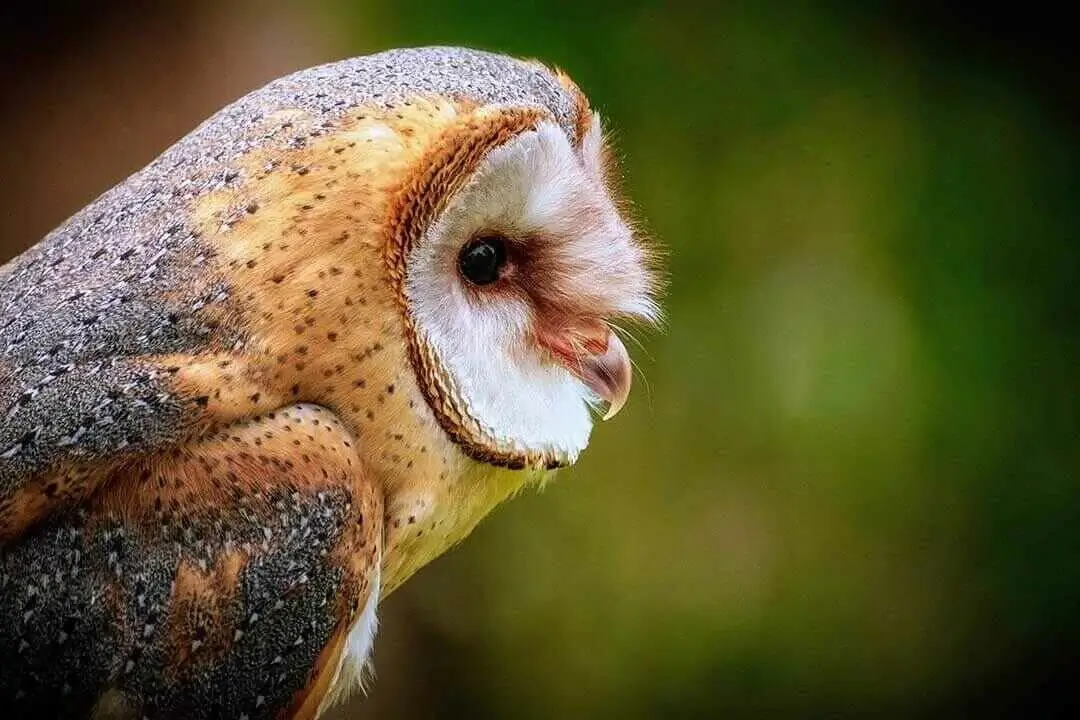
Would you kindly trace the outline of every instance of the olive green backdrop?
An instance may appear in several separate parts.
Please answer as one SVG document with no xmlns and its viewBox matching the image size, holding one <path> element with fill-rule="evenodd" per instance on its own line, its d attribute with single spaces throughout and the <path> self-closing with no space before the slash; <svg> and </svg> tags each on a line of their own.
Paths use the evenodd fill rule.
<svg viewBox="0 0 1080 720">
<path fill-rule="evenodd" d="M 978 706 L 1002 712 L 1041 694 L 1039 683 L 1063 669 L 1076 648 L 1080 534 L 1077 293 L 1080 168 L 1075 130 L 1053 102 L 1006 66 L 956 48 L 942 53 L 867 4 L 858 14 L 820 3 L 481 2 L 477 0 L 332 2 L 290 9 L 290 23 L 256 47 L 287 48 L 304 22 L 304 64 L 401 45 L 466 44 L 540 58 L 568 70 L 608 120 L 643 227 L 666 248 L 670 285 L 665 333 L 639 333 L 637 386 L 623 415 L 599 428 L 584 459 L 541 494 L 526 493 L 485 522 L 466 544 L 435 563 L 385 604 L 373 687 L 363 717 L 620 717 L 922 715 Z M 273 76 L 258 69 L 213 100 L 220 104 Z M 171 140 L 156 137 L 126 172 L 145 164 Z M 208 102 L 174 126 L 181 133 L 214 107 Z"/>
</svg>

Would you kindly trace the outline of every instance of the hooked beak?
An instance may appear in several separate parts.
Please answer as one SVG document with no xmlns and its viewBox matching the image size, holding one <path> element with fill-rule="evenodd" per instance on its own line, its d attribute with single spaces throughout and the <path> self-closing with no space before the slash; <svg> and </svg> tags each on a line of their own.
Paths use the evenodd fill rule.
<svg viewBox="0 0 1080 720">
<path fill-rule="evenodd" d="M 628 353 L 623 343 L 605 322 L 596 322 L 573 327 L 567 327 L 553 333 L 540 334 L 540 344 L 548 349 L 566 369 L 577 377 L 593 392 L 608 404 L 608 408 L 602 420 L 607 420 L 615 416 L 625 404 L 631 388 L 632 368 Z"/>
</svg>

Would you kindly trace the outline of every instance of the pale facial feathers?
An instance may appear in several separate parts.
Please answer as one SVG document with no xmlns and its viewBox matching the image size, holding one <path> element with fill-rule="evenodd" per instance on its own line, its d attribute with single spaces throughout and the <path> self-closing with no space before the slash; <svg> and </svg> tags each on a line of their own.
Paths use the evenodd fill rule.
<svg viewBox="0 0 1080 720">
<path fill-rule="evenodd" d="M 445 368 L 468 412 L 495 444 L 513 451 L 550 453 L 571 463 L 587 445 L 592 425 L 589 407 L 597 399 L 579 379 L 536 344 L 537 324 L 549 327 L 579 320 L 635 319 L 653 322 L 659 313 L 653 299 L 654 284 L 645 253 L 619 212 L 604 179 L 603 144 L 599 119 L 595 117 L 579 149 L 574 147 L 563 130 L 553 123 L 543 123 L 491 152 L 414 249 L 408 261 L 406 290 L 416 326 Z M 513 243 L 518 262 L 506 287 L 480 293 L 465 281 L 458 269 L 458 253 L 475 237 L 496 233 Z"/>
</svg>

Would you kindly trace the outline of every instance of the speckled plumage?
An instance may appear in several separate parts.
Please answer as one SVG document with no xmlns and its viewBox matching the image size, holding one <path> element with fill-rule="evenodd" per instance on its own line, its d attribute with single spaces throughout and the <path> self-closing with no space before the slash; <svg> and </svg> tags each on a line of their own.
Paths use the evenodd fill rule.
<svg viewBox="0 0 1080 720">
<path fill-rule="evenodd" d="M 100 701 L 105 683 L 142 715 L 192 718 L 271 717 L 298 692 L 339 622 L 332 613 L 311 613 L 310 607 L 336 606 L 349 569 L 325 560 L 347 535 L 365 534 L 364 522 L 379 528 L 382 516 L 374 499 L 357 497 L 347 487 L 310 477 L 337 465 L 343 472 L 352 451 L 340 444 L 345 433 L 330 414 L 315 406 L 299 406 L 233 426 L 223 446 L 215 436 L 173 452 L 180 471 L 157 471 L 158 462 L 141 462 L 117 474 L 113 481 L 123 487 L 119 492 L 103 493 L 76 510 L 56 513 L 20 542 L 4 550 L 0 567 L 0 642 L 6 661 L 0 674 L 0 694 L 10 712 L 29 717 L 67 717 L 83 715 Z M 332 438 L 299 461 L 254 443 L 257 439 L 321 428 Z M 179 479 L 188 474 L 212 474 L 220 493 L 208 504 L 193 503 Z M 258 476 L 265 484 L 254 488 L 235 472 L 245 456 L 266 469 Z"/>
<path fill-rule="evenodd" d="M 550 458 L 481 447 L 453 424 L 472 422 L 451 404 L 428 407 L 450 382 L 422 357 L 402 287 L 402 254 L 424 231 L 414 219 L 431 217 L 491 149 L 548 119 L 579 148 L 592 119 L 585 99 L 567 77 L 535 63 L 459 48 L 395 50 L 313 68 L 272 82 L 217 113 L 142 170 L 106 193 L 0 270 L 0 628 L 0 696 L 8 715 L 34 717 L 229 718 L 315 717 L 359 671 L 354 626 L 364 609 L 468 533 L 485 512 L 553 463 Z"/>
<path fill-rule="evenodd" d="M 213 251 L 200 243 L 189 212 L 193 200 L 241 181 L 232 161 L 254 148 L 265 150 L 270 142 L 283 148 L 300 147 L 319 134 L 318 124 L 331 123 L 358 106 L 391 107 L 408 98 L 426 94 L 484 104 L 547 108 L 569 132 L 574 132 L 575 99 L 546 68 L 493 54 L 455 48 L 421 48 L 390 51 L 307 69 L 274 81 L 220 111 L 142 170 L 97 199 L 4 268 L 0 276 L 0 407 L 8 409 L 0 433 L 0 493 L 25 476 L 69 454 L 105 455 L 133 444 L 144 448 L 176 436 L 183 425 L 183 409 L 150 369 L 140 367 L 132 358 L 199 350 L 211 346 L 228 349 L 241 339 L 237 328 L 213 326 L 198 317 L 206 307 L 228 307 L 231 292 L 226 278 L 210 283 L 202 270 Z M 268 133 L 264 121 L 277 112 L 303 110 L 311 127 L 305 132 Z M 66 442 L 88 423 L 94 424 L 74 442 Z"/>
</svg>

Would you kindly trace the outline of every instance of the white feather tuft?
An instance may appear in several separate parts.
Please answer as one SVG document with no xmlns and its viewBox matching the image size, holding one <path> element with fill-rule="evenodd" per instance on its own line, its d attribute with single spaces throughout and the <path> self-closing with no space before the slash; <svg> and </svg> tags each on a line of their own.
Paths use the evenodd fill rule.
<svg viewBox="0 0 1080 720">
<path fill-rule="evenodd" d="M 381 589 L 381 555 L 373 565 L 370 571 L 372 579 L 367 600 L 363 609 L 350 629 L 329 690 L 320 703 L 315 717 L 322 716 L 328 709 L 346 700 L 357 690 L 365 691 L 365 676 L 371 669 L 371 656 L 378 625 L 377 610 Z"/>
</svg>

